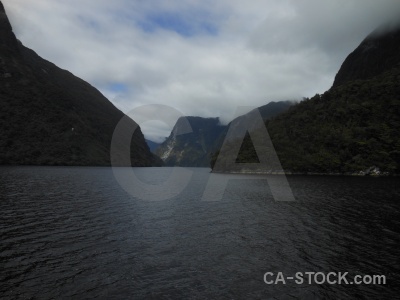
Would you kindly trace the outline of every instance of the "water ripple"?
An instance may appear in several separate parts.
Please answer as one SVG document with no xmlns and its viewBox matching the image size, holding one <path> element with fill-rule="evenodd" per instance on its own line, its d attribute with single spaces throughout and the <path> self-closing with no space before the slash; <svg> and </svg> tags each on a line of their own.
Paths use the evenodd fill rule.
<svg viewBox="0 0 400 300">
<path fill-rule="evenodd" d="M 274 202 L 265 176 L 253 176 L 251 180 L 230 180 L 221 201 L 200 201 L 209 176 L 208 169 L 195 169 L 191 183 L 179 196 L 169 200 L 153 202 L 139 200 L 123 191 L 115 180 L 110 168 L 95 168 L 1 167 L 0 172 L 0 298 L 7 299 L 101 298 L 144 299 L 205 299 L 209 298 L 230 299 L 388 299 L 397 297 L 400 291 L 395 283 L 400 281 L 400 265 L 398 251 L 400 243 L 400 186 L 397 178 L 309 177 L 295 176 L 288 178 L 297 202 Z M 382 274 L 388 277 L 388 285 L 296 285 L 293 281 L 283 285 L 266 285 L 263 281 L 264 272 L 283 272 L 287 276 L 306 271 L 323 272 L 348 272 L 353 275 Z M 150 179 L 154 183 L 164 181 L 170 170 L 153 168 L 135 170 L 144 178 Z"/>
</svg>

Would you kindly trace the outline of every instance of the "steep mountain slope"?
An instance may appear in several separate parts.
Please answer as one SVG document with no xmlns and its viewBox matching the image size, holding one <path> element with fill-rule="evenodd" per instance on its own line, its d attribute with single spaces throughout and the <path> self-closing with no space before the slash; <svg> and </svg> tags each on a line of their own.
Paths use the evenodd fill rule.
<svg viewBox="0 0 400 300">
<path fill-rule="evenodd" d="M 61 165 L 110 165 L 110 145 L 113 132 L 117 124 L 124 115 L 97 90 L 89 84 L 70 73 L 41 58 L 33 51 L 23 46 L 14 35 L 3 6 L 0 1 L 0 102 L 1 106 L 0 115 L 0 164 Z M 150 152 L 139 127 L 132 136 L 131 151 L 131 161 L 133 166 L 149 166 L 155 164 L 158 159 Z M 133 120 L 126 125 L 127 130 L 136 126 Z"/>
<path fill-rule="evenodd" d="M 212 154 L 220 147 L 227 133 L 230 124 L 226 125 L 221 125 L 218 118 L 186 117 L 194 132 L 175 136 L 174 132 L 179 132 L 179 125 L 185 126 L 179 119 L 169 137 L 156 150 L 156 154 L 162 158 L 166 165 L 173 166 L 198 167 L 209 167 Z M 266 120 L 288 109 L 294 103 L 289 101 L 282 101 L 280 102 L 271 102 L 259 108 L 258 109 L 264 120 Z M 243 117 L 238 117 L 239 120 Z"/>
<path fill-rule="evenodd" d="M 377 173 L 396 174 L 400 173 L 400 67 L 398 60 L 400 49 L 400 30 L 392 27 L 390 31 L 376 31 L 365 40 L 361 44 L 346 60 L 336 77 L 334 86 L 322 95 L 317 95 L 294 106 L 284 113 L 266 123 L 271 138 L 285 171 L 289 172 L 310 173 L 339 173 L 360 174 Z M 242 162 L 256 162 L 257 156 L 254 150 L 250 149 L 252 142 L 248 138 L 243 141 L 241 155 L 235 160 Z M 226 153 L 220 153 L 217 159 L 227 163 L 235 158 L 231 157 Z M 232 167 L 228 167 L 213 171 L 222 171 L 229 172 Z M 368 45 L 374 45 L 373 50 L 366 50 L 366 40 Z M 221 162 L 220 166 L 228 165 Z"/>
<path fill-rule="evenodd" d="M 400 39 L 400 32 L 396 24 L 387 24 L 378 28 L 365 38 L 362 42 L 345 60 L 335 78 L 333 86 L 334 87 L 341 85 L 345 83 L 360 79 L 367 79 L 372 78 L 392 68 L 397 68 L 400 63 L 400 53 L 399 49 Z"/>
</svg>

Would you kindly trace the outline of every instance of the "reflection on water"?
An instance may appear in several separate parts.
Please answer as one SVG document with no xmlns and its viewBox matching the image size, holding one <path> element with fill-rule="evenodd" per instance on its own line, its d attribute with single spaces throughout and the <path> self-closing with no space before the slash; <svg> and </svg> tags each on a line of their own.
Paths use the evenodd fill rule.
<svg viewBox="0 0 400 300">
<path fill-rule="evenodd" d="M 190 182 L 178 196 L 165 201 L 144 201 L 124 191 L 116 181 L 111 168 L 23 167 L 0 167 L 0 295 L 1 299 L 26 298 L 128 298 L 203 299 L 208 298 L 231 299 L 348 299 L 356 298 L 375 299 L 394 299 L 400 292 L 398 287 L 400 266 L 398 251 L 400 243 L 400 187 L 398 178 L 317 177 L 293 176 L 288 178 L 296 202 L 274 202 L 266 177 L 254 176 L 247 180 L 230 180 L 220 201 L 201 201 L 210 174 L 208 169 L 190 169 L 193 173 Z M 351 275 L 382 274 L 387 276 L 387 285 L 296 285 L 293 281 L 286 284 L 266 285 L 263 281 L 264 272 L 282 272 L 287 276 L 306 271 L 323 272 L 347 272 Z M 151 168 L 147 169 L 135 169 L 136 176 L 150 185 L 166 181 L 172 170 Z M 163 195 L 171 191 L 163 190 Z"/>
</svg>

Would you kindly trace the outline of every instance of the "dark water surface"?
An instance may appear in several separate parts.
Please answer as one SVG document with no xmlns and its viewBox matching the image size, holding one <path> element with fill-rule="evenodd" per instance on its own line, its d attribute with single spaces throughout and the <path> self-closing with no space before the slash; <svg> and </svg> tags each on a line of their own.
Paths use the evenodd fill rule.
<svg viewBox="0 0 400 300">
<path fill-rule="evenodd" d="M 200 200 L 209 176 L 208 169 L 195 169 L 191 182 L 180 195 L 169 200 L 152 202 L 137 199 L 120 188 L 110 168 L 26 167 L 0 167 L 0 299 L 57 299 L 64 298 L 87 299 L 359 299 L 397 299 L 400 294 L 400 178 L 315 177 L 295 176 L 288 178 L 297 202 L 274 202 L 265 177 L 253 176 L 251 180 L 231 180 L 221 201 L 207 202 Z M 349 272 L 348 279 L 352 279 L 354 275 L 386 275 L 387 285 L 362 285 L 296 284 L 293 279 L 276 285 L 267 285 L 262 279 L 266 272 L 282 273 L 287 276 L 308 272 Z M 157 182 L 164 180 L 169 174 L 169 168 L 135 169 L 142 179 Z"/>
</svg>

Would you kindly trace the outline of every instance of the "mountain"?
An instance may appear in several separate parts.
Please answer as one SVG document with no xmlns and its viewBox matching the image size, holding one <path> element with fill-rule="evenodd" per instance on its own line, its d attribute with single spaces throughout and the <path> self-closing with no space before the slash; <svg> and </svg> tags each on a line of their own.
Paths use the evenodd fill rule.
<svg viewBox="0 0 400 300">
<path fill-rule="evenodd" d="M 400 141 L 398 137 L 400 130 L 400 28 L 390 27 L 390 30 L 378 30 L 369 35 L 346 59 L 336 76 L 335 81 L 331 89 L 321 95 L 316 95 L 293 106 L 289 110 L 266 123 L 268 131 L 285 172 L 305 173 L 376 174 L 400 174 Z M 236 162 L 257 162 L 257 156 L 250 138 L 246 137 L 243 142 L 237 139 L 236 143 L 242 143 L 240 152 Z M 221 153 L 213 158 L 213 164 L 218 157 L 220 167 L 213 171 L 230 172 L 232 167 L 222 167 L 234 158 L 228 153 Z M 261 130 L 252 136 L 262 135 Z"/>
<path fill-rule="evenodd" d="M 147 139 L 145 140 L 149 148 L 152 153 L 155 153 L 155 151 L 160 145 L 160 143 L 157 143 Z"/>
<path fill-rule="evenodd" d="M 199 167 L 209 167 L 210 155 L 215 149 L 215 142 L 224 130 L 226 128 L 221 125 L 218 118 L 205 118 L 190 116 L 178 119 L 169 137 L 157 148 L 156 153 L 164 162 L 168 166 Z M 182 134 L 176 134 L 183 131 L 182 127 L 186 126 L 186 119 L 189 123 L 193 132 Z"/>
<path fill-rule="evenodd" d="M 333 86 L 334 87 L 357 80 L 362 80 L 372 78 L 381 74 L 393 68 L 398 68 L 400 63 L 400 53 L 399 49 L 400 39 L 400 32 L 398 29 L 398 25 L 390 23 L 381 26 L 374 31 L 364 39 L 361 43 L 345 60 L 335 78 Z"/>
<path fill-rule="evenodd" d="M 277 101 L 279 102 L 272 101 L 267 104 L 257 108 L 260 114 L 264 121 L 271 119 L 284 112 L 288 110 L 291 106 L 295 104 L 295 102 L 293 101 Z"/>
<path fill-rule="evenodd" d="M 34 51 L 25 47 L 15 37 L 3 6 L 0 1 L 0 102 L 1 106 L 0 117 L 0 164 L 59 165 L 110 165 L 110 148 L 112 136 L 116 126 L 124 115 L 96 89 L 88 83 L 38 56 Z M 149 166 L 160 163 L 159 159 L 150 152 L 139 126 L 132 136 L 130 155 L 132 166 Z M 124 129 L 127 133 L 138 125 L 133 121 L 128 120 L 124 125 Z"/>
<path fill-rule="evenodd" d="M 221 125 L 218 118 L 206 118 L 189 116 L 184 118 L 189 122 L 192 129 L 192 133 L 180 134 L 176 134 L 176 132 L 183 132 L 182 128 L 187 126 L 183 119 L 179 119 L 173 129 L 170 135 L 156 150 L 156 154 L 163 159 L 164 163 L 169 166 L 196 167 L 209 167 L 212 154 L 220 147 L 224 139 L 230 125 Z M 294 103 L 290 101 L 282 101 L 280 102 L 271 102 L 259 108 L 258 109 L 264 120 L 266 120 L 286 110 Z"/>
</svg>

